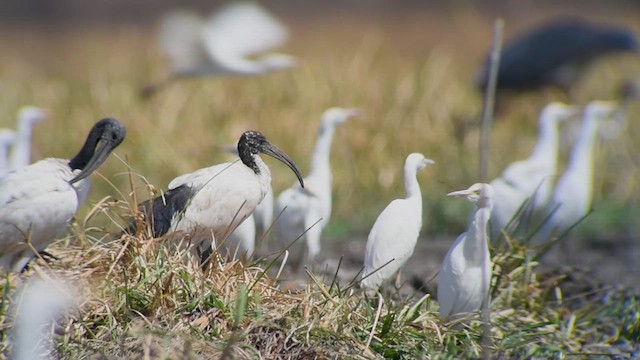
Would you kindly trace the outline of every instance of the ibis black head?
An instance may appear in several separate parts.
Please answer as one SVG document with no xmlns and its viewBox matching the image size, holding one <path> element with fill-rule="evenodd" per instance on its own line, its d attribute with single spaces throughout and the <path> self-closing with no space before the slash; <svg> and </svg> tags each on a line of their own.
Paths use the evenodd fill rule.
<svg viewBox="0 0 640 360">
<path fill-rule="evenodd" d="M 258 131 L 246 131 L 241 136 L 238 143 L 238 153 L 240 158 L 244 164 L 254 170 L 257 174 L 260 170 L 254 160 L 254 156 L 262 153 L 273 157 L 279 160 L 289 167 L 294 172 L 302 187 L 304 186 L 302 175 L 288 155 L 271 143 Z"/>
<path fill-rule="evenodd" d="M 72 184 L 85 178 L 98 168 L 108 157 L 111 152 L 124 140 L 126 133 L 126 129 L 124 125 L 117 120 L 112 118 L 106 118 L 97 122 L 90 131 L 85 143 L 80 151 L 75 157 L 70 160 L 69 165 L 73 170 L 80 168 L 81 172 L 68 182 Z"/>
</svg>

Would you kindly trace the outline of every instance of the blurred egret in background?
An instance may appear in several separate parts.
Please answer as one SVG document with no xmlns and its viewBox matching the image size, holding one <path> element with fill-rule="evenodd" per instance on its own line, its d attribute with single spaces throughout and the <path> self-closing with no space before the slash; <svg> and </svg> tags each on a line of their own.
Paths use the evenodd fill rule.
<svg viewBox="0 0 640 360">
<path fill-rule="evenodd" d="M 9 161 L 8 157 L 10 148 L 14 143 L 17 135 L 15 131 L 8 129 L 0 129 L 0 178 L 9 171 Z"/>
<path fill-rule="evenodd" d="M 311 264 L 320 251 L 321 233 L 329 221 L 331 215 L 332 199 L 332 176 L 330 164 L 330 153 L 333 137 L 337 126 L 344 123 L 350 118 L 358 114 L 359 110 L 334 107 L 327 110 L 323 113 L 318 132 L 315 146 L 311 161 L 311 168 L 309 174 L 304 180 L 305 185 L 304 189 L 296 184 L 285 190 L 277 197 L 275 212 L 279 217 L 275 224 L 276 238 L 281 248 L 285 248 L 304 233 L 303 237 L 289 248 L 293 267 L 298 269 L 301 264 Z"/>
<path fill-rule="evenodd" d="M 510 229 L 505 229 L 509 232 L 518 227 L 518 220 L 525 222 L 527 217 L 542 211 L 546 206 L 553 189 L 553 184 L 557 170 L 559 131 L 559 123 L 577 114 L 579 110 L 576 106 L 569 106 L 565 104 L 556 102 L 548 104 L 542 111 L 539 120 L 539 131 L 537 144 L 528 159 L 515 162 L 509 165 L 500 176 L 491 182 L 495 195 L 493 210 L 491 215 L 492 237 L 495 240 L 506 226 L 511 223 Z"/>
<path fill-rule="evenodd" d="M 45 110 L 32 106 L 25 106 L 20 109 L 18 113 L 17 128 L 17 136 L 10 154 L 10 170 L 18 169 L 26 166 L 31 163 L 31 147 L 32 131 L 33 125 L 40 123 L 47 118 L 47 113 Z"/>
<path fill-rule="evenodd" d="M 184 77 L 222 76 L 232 75 L 251 76 L 289 68 L 296 64 L 295 58 L 286 54 L 268 53 L 258 57 L 248 58 L 282 45 L 288 37 L 287 29 L 255 1 L 231 1 L 205 20 L 197 14 L 186 10 L 177 10 L 168 14 L 162 19 L 159 37 L 161 48 L 171 60 L 171 69 L 167 78 L 161 82 L 147 86 L 143 91 L 143 96 L 150 96 L 161 86 L 177 78 Z"/>
</svg>

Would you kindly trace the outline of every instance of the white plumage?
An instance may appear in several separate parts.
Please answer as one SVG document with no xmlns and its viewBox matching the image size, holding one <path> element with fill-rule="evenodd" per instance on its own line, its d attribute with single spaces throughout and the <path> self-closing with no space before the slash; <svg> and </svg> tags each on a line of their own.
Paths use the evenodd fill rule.
<svg viewBox="0 0 640 360">
<path fill-rule="evenodd" d="M 311 263 L 320 252 L 320 240 L 322 231 L 330 219 L 332 202 L 332 178 L 330 164 L 330 154 L 331 146 L 336 127 L 359 113 L 356 109 L 331 108 L 323 113 L 314 151 L 312 156 L 310 173 L 305 179 L 305 188 L 303 189 L 296 184 L 282 192 L 276 199 L 275 214 L 280 216 L 275 224 L 275 236 L 281 249 L 285 248 L 308 229 L 305 235 L 289 248 L 293 266 L 297 267 L 303 263 Z"/>
<path fill-rule="evenodd" d="M 104 162 L 113 149 L 123 141 L 125 134 L 125 127 L 114 119 L 103 119 L 94 126 L 80 152 L 70 160 L 48 158 L 9 173 L 0 180 L 0 267 L 7 271 L 20 271 L 36 253 L 42 251 L 58 236 L 64 232 L 81 203 L 85 201 L 89 187 L 88 176 Z"/>
<path fill-rule="evenodd" d="M 466 190 L 449 193 L 448 196 L 464 197 L 477 205 L 477 209 L 469 224 L 467 231 L 459 236 L 447 253 L 440 269 L 439 276 L 437 295 L 440 306 L 440 316 L 444 318 L 479 310 L 484 302 L 488 297 L 492 267 L 488 246 L 487 224 L 490 218 L 493 199 L 493 190 L 491 185 L 476 183 Z"/>
<path fill-rule="evenodd" d="M 369 234 L 366 247 L 363 276 L 361 284 L 365 289 L 376 291 L 384 281 L 400 270 L 413 253 L 422 225 L 422 199 L 420 187 L 416 177 L 417 172 L 434 162 L 418 153 L 412 153 L 406 159 L 404 166 L 404 182 L 407 198 L 393 200 L 382 212 L 376 220 Z"/>
<path fill-rule="evenodd" d="M 263 153 L 271 156 L 281 161 L 291 168 L 303 186 L 302 177 L 292 161 L 285 153 L 267 141 L 263 135 L 256 131 L 247 131 L 240 138 L 238 145 L 239 160 L 233 162 L 219 164 L 177 177 L 170 182 L 168 191 L 163 195 L 140 205 L 142 211 L 151 222 L 154 236 L 158 237 L 170 232 L 176 232 L 183 238 L 187 236 L 194 252 L 208 249 L 213 242 L 231 247 L 231 254 L 235 251 L 233 244 L 226 242 L 227 237 L 251 214 L 267 193 L 271 180 L 270 170 L 258 154 Z"/>
<path fill-rule="evenodd" d="M 543 243 L 551 236 L 557 236 L 570 227 L 574 225 L 589 212 L 591 206 L 593 187 L 594 146 L 597 139 L 598 128 L 603 121 L 608 119 L 618 109 L 615 103 L 599 101 L 595 101 L 588 104 L 584 111 L 579 134 L 572 148 L 567 167 L 555 186 L 548 210 L 552 214 L 535 240 L 537 244 Z"/>
<path fill-rule="evenodd" d="M 16 132 L 12 130 L 8 129 L 0 129 L 0 178 L 9 171 L 9 161 L 8 157 L 10 148 L 15 141 L 16 137 Z"/>
<path fill-rule="evenodd" d="M 18 169 L 26 166 L 31 163 L 31 145 L 32 129 L 33 125 L 39 123 L 47 118 L 47 114 L 45 110 L 31 106 L 25 106 L 20 109 L 18 113 L 17 128 L 17 136 L 10 154 L 10 170 Z"/>
<path fill-rule="evenodd" d="M 511 163 L 500 176 L 491 182 L 495 195 L 494 207 L 491 215 L 492 233 L 492 238 L 496 239 L 502 230 L 514 219 L 509 230 L 517 228 L 519 218 L 523 220 L 529 215 L 539 213 L 547 204 L 552 191 L 553 182 L 557 171 L 558 143 L 559 133 L 558 124 L 576 114 L 579 108 L 559 103 L 551 103 L 542 110 L 539 121 L 539 132 L 537 144 L 528 159 Z M 530 202 L 525 208 L 522 204 L 530 198 Z M 522 206 L 522 210 L 517 219 L 514 218 Z"/>
<path fill-rule="evenodd" d="M 270 53 L 257 58 L 248 57 L 267 51 L 284 43 L 288 36 L 287 29 L 257 3 L 252 1 L 232 1 L 207 19 L 203 19 L 198 15 L 190 11 L 180 10 L 167 14 L 162 21 L 160 32 L 160 46 L 172 61 L 172 70 L 168 80 L 179 77 L 239 75 L 257 75 L 295 66 L 295 59 L 289 55 Z M 160 84 L 145 88 L 144 93 L 149 96 Z"/>
</svg>

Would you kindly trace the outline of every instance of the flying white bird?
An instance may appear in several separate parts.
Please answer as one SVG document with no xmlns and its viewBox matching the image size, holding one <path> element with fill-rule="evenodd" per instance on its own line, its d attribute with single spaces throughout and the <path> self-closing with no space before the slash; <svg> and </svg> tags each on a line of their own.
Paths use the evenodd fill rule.
<svg viewBox="0 0 640 360">
<path fill-rule="evenodd" d="M 406 159 L 404 166 L 404 184 L 407 198 L 393 200 L 382 212 L 378 217 L 371 230 L 368 237 L 364 262 L 363 278 L 360 284 L 369 292 L 376 292 L 383 282 L 399 271 L 413 253 L 422 225 L 422 199 L 420 187 L 416 177 L 418 171 L 430 164 L 434 164 L 434 161 L 426 158 L 420 153 L 412 153 Z"/>
<path fill-rule="evenodd" d="M 115 147 L 123 141 L 126 131 L 124 126 L 115 119 L 109 118 L 98 121 L 93 127 L 79 153 L 70 160 L 54 158 L 48 158 L 9 173 L 0 180 L 0 267 L 7 271 L 21 271 L 37 252 L 41 252 L 58 236 L 64 232 L 79 206 L 85 201 L 89 188 L 89 182 L 86 178 L 104 162 Z"/>
<path fill-rule="evenodd" d="M 9 171 L 9 161 L 8 156 L 10 147 L 12 146 L 15 141 L 16 137 L 16 132 L 12 130 L 8 129 L 0 129 L 0 178 Z"/>
<path fill-rule="evenodd" d="M 503 229 L 511 222 L 510 230 L 518 228 L 518 219 L 525 221 L 528 215 L 537 214 L 547 205 L 552 191 L 553 182 L 557 171 L 558 143 L 559 133 L 558 124 L 579 113 L 577 107 L 555 102 L 549 104 L 542 110 L 539 120 L 539 132 L 537 144 L 528 159 L 515 162 L 509 165 L 500 176 L 490 183 L 496 194 L 491 218 L 492 230 L 492 238 L 495 240 Z M 522 206 L 527 200 L 531 200 L 526 206 Z M 519 217 L 514 218 L 520 209 Z"/>
<path fill-rule="evenodd" d="M 17 136 L 10 154 L 10 170 L 18 169 L 26 166 L 31 163 L 31 145 L 32 129 L 33 125 L 39 123 L 47 118 L 47 114 L 45 110 L 31 106 L 25 106 L 20 109 L 18 113 L 17 128 Z"/>
<path fill-rule="evenodd" d="M 577 139 L 572 148 L 566 169 L 559 179 L 554 189 L 548 209 L 551 214 L 548 220 L 534 240 L 535 245 L 546 242 L 551 236 L 557 236 L 575 224 L 582 218 L 587 215 L 591 208 L 593 185 L 594 148 L 599 126 L 616 112 L 618 108 L 616 104 L 612 102 L 595 101 L 588 104 L 584 110 L 580 132 Z"/>
<path fill-rule="evenodd" d="M 281 248 L 287 247 L 302 234 L 307 230 L 304 236 L 289 248 L 291 263 L 296 270 L 302 264 L 311 264 L 320 251 L 320 241 L 321 233 L 328 222 L 331 214 L 332 198 L 332 177 L 330 165 L 330 154 L 331 146 L 336 127 L 359 113 L 357 109 L 330 108 L 323 113 L 311 162 L 311 171 L 304 181 L 305 185 L 304 189 L 296 184 L 284 191 L 277 197 L 275 212 L 279 217 L 275 224 L 275 236 Z"/>
<path fill-rule="evenodd" d="M 175 11 L 166 15 L 162 21 L 160 32 L 160 45 L 172 62 L 172 68 L 168 78 L 161 82 L 146 87 L 143 91 L 143 96 L 149 96 L 161 86 L 177 78 L 190 77 L 237 75 L 247 76 L 263 74 L 292 67 L 297 63 L 290 55 L 271 53 L 255 58 L 248 58 L 282 45 L 289 35 L 287 29 L 257 3 L 252 1 L 232 1 L 207 19 L 203 19 L 197 14 L 184 10 Z"/>
<path fill-rule="evenodd" d="M 271 183 L 271 172 L 258 154 L 262 153 L 271 156 L 285 163 L 295 174 L 302 186 L 304 186 L 302 176 L 289 156 L 272 144 L 258 131 L 246 131 L 240 138 L 238 144 L 239 161 L 219 164 L 177 177 L 170 182 L 168 191 L 154 199 L 143 202 L 139 207 L 152 228 L 154 237 L 159 237 L 169 232 L 175 232 L 182 240 L 187 239 L 192 253 L 199 260 L 200 251 L 210 249 L 212 244 L 226 244 L 225 240 L 229 234 L 250 215 L 265 196 Z M 134 223 L 128 233 L 136 231 Z"/>
<path fill-rule="evenodd" d="M 492 264 L 488 248 L 488 241 L 487 224 L 490 218 L 494 198 L 492 186 L 488 184 L 476 183 L 466 190 L 458 191 L 447 194 L 447 196 L 464 197 L 471 202 L 476 203 L 477 209 L 469 224 L 467 232 L 460 235 L 449 250 L 440 268 L 437 295 L 440 306 L 440 314 L 442 318 L 450 317 L 460 314 L 480 310 L 483 301 L 488 301 L 489 288 L 491 279 Z"/>
<path fill-rule="evenodd" d="M 19 295 L 20 300 L 16 314 L 16 324 L 13 329 L 15 339 L 11 358 L 17 360 L 42 360 L 53 359 L 55 351 L 52 347 L 47 346 L 51 330 L 51 324 L 67 310 L 77 303 L 77 295 L 75 289 L 59 280 L 31 278 L 23 287 Z"/>
</svg>

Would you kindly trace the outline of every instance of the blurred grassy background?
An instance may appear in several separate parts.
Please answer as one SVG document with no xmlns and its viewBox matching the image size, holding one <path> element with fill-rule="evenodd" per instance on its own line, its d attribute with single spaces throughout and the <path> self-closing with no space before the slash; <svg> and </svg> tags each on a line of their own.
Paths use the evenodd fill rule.
<svg viewBox="0 0 640 360">
<path fill-rule="evenodd" d="M 284 50 L 300 57 L 300 66 L 290 71 L 253 78 L 236 78 L 183 80 L 169 86 L 148 102 L 138 97 L 141 87 L 165 75 L 167 62 L 156 46 L 153 19 L 137 22 L 128 17 L 78 21 L 11 21 L 0 27 L 1 127 L 13 127 L 16 109 L 28 103 L 51 110 L 51 119 L 34 128 L 33 161 L 48 156 L 69 158 L 76 153 L 93 123 L 103 117 L 112 116 L 126 123 L 129 134 L 115 153 L 150 183 L 163 189 L 174 176 L 229 159 L 216 146 L 235 143 L 243 130 L 258 129 L 291 156 L 306 174 L 320 116 L 328 106 L 361 107 L 363 115 L 338 129 L 331 152 L 334 175 L 334 213 L 326 234 L 335 238 L 367 233 L 376 216 L 390 200 L 403 195 L 401 166 L 407 154 L 420 151 L 437 163 L 419 175 L 425 202 L 425 233 L 458 234 L 466 221 L 467 203 L 447 199 L 443 194 L 469 186 L 477 180 L 477 130 L 475 126 L 482 99 L 473 85 L 474 74 L 489 45 L 493 18 L 499 15 L 506 19 L 506 38 L 544 19 L 562 14 L 585 14 L 597 21 L 625 24 L 640 33 L 639 8 L 631 2 L 568 2 L 560 8 L 544 3 L 491 2 L 489 6 L 465 1 L 424 6 L 411 2 L 377 7 L 351 1 L 316 13 L 296 7 L 289 13 L 284 0 L 271 8 L 291 27 L 292 39 Z M 592 236 L 623 236 L 637 238 L 640 227 L 635 219 L 640 212 L 639 143 L 638 105 L 631 106 L 627 129 L 616 141 L 599 145 L 595 178 L 595 213 L 581 227 Z M 541 94 L 525 94 L 514 99 L 494 126 L 490 173 L 493 179 L 510 162 L 528 156 L 535 142 L 538 111 L 550 100 L 567 100 L 560 92 L 548 91 Z M 593 99 L 613 99 L 621 79 L 640 73 L 640 62 L 631 55 L 612 57 L 593 66 L 576 90 L 576 102 L 582 105 Z M 99 171 L 125 195 L 131 191 L 125 163 L 113 157 Z M 275 194 L 295 181 L 293 175 L 281 164 L 270 159 Z M 117 193 L 105 179 L 94 175 L 90 203 Z M 561 156 L 566 159 L 567 143 Z M 144 188 L 138 196 L 147 197 Z"/>
</svg>

